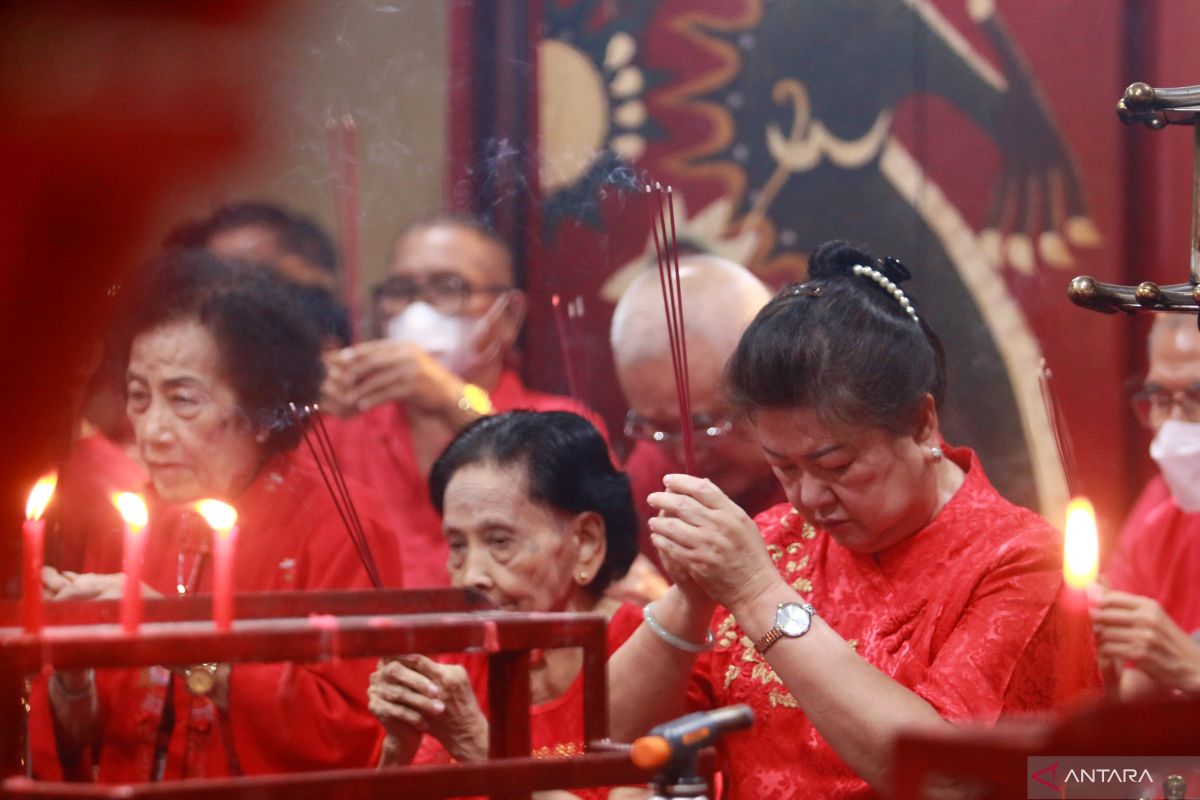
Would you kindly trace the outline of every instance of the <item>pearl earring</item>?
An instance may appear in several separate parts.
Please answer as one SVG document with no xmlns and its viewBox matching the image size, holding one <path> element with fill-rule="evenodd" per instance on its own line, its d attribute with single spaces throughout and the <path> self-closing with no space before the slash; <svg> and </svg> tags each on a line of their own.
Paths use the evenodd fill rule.
<svg viewBox="0 0 1200 800">
<path fill-rule="evenodd" d="M 577 582 L 581 585 L 586 585 L 589 581 L 590 577 L 587 572 L 580 572 L 577 578 Z"/>
<path fill-rule="evenodd" d="M 944 455 L 942 449 L 938 446 L 932 446 L 928 448 L 929 460 L 933 463 L 938 463 L 943 459 Z"/>
</svg>

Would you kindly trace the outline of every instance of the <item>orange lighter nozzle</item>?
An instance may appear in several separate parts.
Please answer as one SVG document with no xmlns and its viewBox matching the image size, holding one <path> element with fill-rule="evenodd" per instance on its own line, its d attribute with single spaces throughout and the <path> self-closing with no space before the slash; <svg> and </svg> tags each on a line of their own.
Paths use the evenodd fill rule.
<svg viewBox="0 0 1200 800">
<path fill-rule="evenodd" d="M 632 744 L 630 755 L 631 759 L 636 766 L 646 770 L 657 769 L 667 764 L 671 756 L 671 748 L 667 740 L 659 736 L 646 736 L 636 739 Z"/>
</svg>

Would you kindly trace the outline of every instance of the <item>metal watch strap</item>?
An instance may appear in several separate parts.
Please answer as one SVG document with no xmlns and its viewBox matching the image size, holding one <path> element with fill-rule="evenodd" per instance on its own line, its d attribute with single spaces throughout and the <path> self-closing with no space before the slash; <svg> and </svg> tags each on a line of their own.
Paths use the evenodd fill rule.
<svg viewBox="0 0 1200 800">
<path fill-rule="evenodd" d="M 784 636 L 782 629 L 776 624 L 754 644 L 755 648 L 760 655 L 764 655 L 768 650 Z"/>
</svg>

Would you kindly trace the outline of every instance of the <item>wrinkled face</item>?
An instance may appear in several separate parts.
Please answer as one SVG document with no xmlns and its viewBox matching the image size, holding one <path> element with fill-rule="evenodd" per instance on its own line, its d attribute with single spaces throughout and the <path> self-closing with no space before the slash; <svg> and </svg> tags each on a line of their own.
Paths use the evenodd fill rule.
<svg viewBox="0 0 1200 800">
<path fill-rule="evenodd" d="M 207 329 L 195 319 L 169 323 L 140 334 L 132 343 L 127 378 L 127 411 L 140 453 L 158 494 L 169 502 L 190 502 L 207 497 L 233 500 L 256 474 L 263 458 L 261 443 L 239 408 L 234 391 L 221 370 L 218 345 Z"/>
<path fill-rule="evenodd" d="M 677 393 L 670 360 L 668 355 L 662 359 L 646 359 L 627 364 L 618 364 L 618 376 L 630 409 L 658 431 L 673 435 L 656 445 L 666 450 L 682 471 L 684 458 Z M 764 459 L 752 426 L 739 419 L 728 433 L 711 439 L 701 431 L 694 432 L 696 464 L 700 476 L 709 478 L 728 495 L 736 498 L 757 484 L 772 480 L 769 468 Z M 689 343 L 689 371 L 693 417 L 718 422 L 738 419 L 719 394 L 719 381 L 723 363 L 700 346 Z"/>
<path fill-rule="evenodd" d="M 518 466 L 500 467 L 489 464 L 475 464 L 458 469 L 447 485 L 444 500 L 443 528 L 450 550 L 448 565 L 452 585 L 479 589 L 504 610 L 548 612 L 566 610 L 583 592 L 573 579 L 579 564 L 579 549 L 571 517 L 528 498 L 524 470 Z"/>
<path fill-rule="evenodd" d="M 765 455 L 793 505 L 807 521 L 827 531 L 841 545 L 857 553 L 877 553 L 916 532 L 930 520 L 937 506 L 936 471 L 926 459 L 927 450 L 910 435 L 898 435 L 881 428 L 829 427 L 810 409 L 771 409 L 757 411 L 755 425 Z"/>
</svg>

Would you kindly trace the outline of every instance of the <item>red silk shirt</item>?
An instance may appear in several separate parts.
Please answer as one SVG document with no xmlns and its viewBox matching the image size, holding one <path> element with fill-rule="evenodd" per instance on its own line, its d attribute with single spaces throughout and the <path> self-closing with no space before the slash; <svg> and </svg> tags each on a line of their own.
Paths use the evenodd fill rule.
<svg viewBox="0 0 1200 800">
<path fill-rule="evenodd" d="M 448 548 L 441 529 L 441 521 L 429 497 L 427 478 L 419 468 L 413 450 L 410 426 L 403 406 L 398 403 L 384 403 L 348 419 L 328 419 L 327 424 L 337 457 L 345 473 L 367 485 L 384 501 L 385 520 L 399 541 L 404 563 L 404 585 L 408 588 L 444 587 L 450 585 L 447 568 Z M 490 395 L 495 410 L 501 412 L 522 409 L 541 411 L 570 411 L 585 417 L 604 434 L 603 424 L 595 414 L 574 399 L 528 390 L 513 371 L 504 371 Z"/>
<path fill-rule="evenodd" d="M 1124 526 L 1115 552 L 1106 570 L 1113 588 L 1155 599 L 1169 616 L 1185 631 L 1191 633 L 1200 631 L 1200 566 L 1200 513 L 1183 512 L 1173 499 L 1162 477 L 1157 476 L 1146 485 Z"/>
<path fill-rule="evenodd" d="M 230 775 L 231 757 L 224 741 L 228 733 L 238 766 L 245 775 L 367 765 L 379 728 L 366 707 L 366 690 L 374 658 L 318 664 L 234 663 L 230 677 L 228 725 L 222 723 L 211 700 L 189 694 L 181 677 L 160 666 L 137 669 L 96 670 L 100 702 L 99 761 L 74 770 L 76 776 L 94 776 L 104 783 L 148 781 L 169 688 L 175 721 L 166 751 L 164 779 Z M 291 454 L 269 461 L 234 504 L 239 513 L 234 591 L 370 588 L 368 576 L 320 476 Z M 145 557 L 144 582 L 165 595 L 175 594 L 177 583 L 192 582 L 195 591 L 211 591 L 212 570 L 206 550 L 210 534 L 200 517 L 173 507 L 154 508 Z M 354 484 L 351 488 L 373 556 L 386 586 L 400 587 L 401 566 L 398 548 L 382 522 L 376 501 Z M 40 777 L 56 777 L 57 765 L 44 762 L 55 755 L 46 685 L 42 680 L 32 700 L 31 736 L 42 762 L 34 764 Z"/>
<path fill-rule="evenodd" d="M 828 534 L 802 522 L 786 503 L 756 517 L 772 559 L 787 582 L 814 605 L 818 614 L 866 660 L 926 700 L 947 720 L 993 723 L 1002 715 L 1049 710 L 1056 703 L 1059 645 L 1069 624 L 1061 602 L 1061 547 L 1059 534 L 1036 514 L 1007 502 L 992 488 L 971 450 L 947 448 L 947 454 L 967 472 L 964 483 L 931 523 L 911 537 L 876 555 L 862 555 L 842 548 Z M 756 711 L 752 730 L 730 736 L 721 747 L 731 797 L 739 800 L 874 797 L 874 792 L 833 751 L 728 612 L 720 608 L 714 618 L 716 647 L 697 662 L 688 696 L 694 710 L 747 702 Z M 1085 644 L 1073 649 L 1074 675 L 1098 693 L 1100 684 L 1090 632 Z"/>
</svg>

